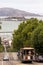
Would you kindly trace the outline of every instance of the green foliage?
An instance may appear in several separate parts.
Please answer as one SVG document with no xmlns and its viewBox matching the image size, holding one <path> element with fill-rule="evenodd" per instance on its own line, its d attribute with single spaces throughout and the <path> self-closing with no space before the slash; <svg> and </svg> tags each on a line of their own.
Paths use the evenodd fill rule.
<svg viewBox="0 0 43 65">
<path fill-rule="evenodd" d="M 0 28 L 1 30 L 1 25 Z"/>
<path fill-rule="evenodd" d="M 1 43 L 1 36 L 0 38 L 0 45 Z"/>
<path fill-rule="evenodd" d="M 42 23 L 33 31 L 31 39 L 32 41 L 33 47 L 35 48 L 36 52 L 40 54 L 41 53 L 43 53 L 43 27 Z"/>
<path fill-rule="evenodd" d="M 4 48 L 1 44 L 0 47 L 0 52 L 4 51 Z"/>
<path fill-rule="evenodd" d="M 13 34 L 14 32 L 13 36 L 13 40 L 12 41 L 13 45 L 13 49 L 16 50 L 16 51 L 25 46 L 29 46 L 30 48 L 30 46 L 35 48 L 36 52 L 41 53 L 39 52 L 43 52 L 42 49 L 43 51 L 43 21 L 41 19 L 40 21 L 35 18 L 30 18 L 32 19 L 29 19 L 24 22 L 20 23 L 20 25 L 19 25 L 17 30 L 14 30 Z"/>
<path fill-rule="evenodd" d="M 4 48 L 2 44 L 1 43 L 1 36 L 0 39 L 0 52 L 4 51 Z M 1 30 L 1 25 L 0 28 Z"/>
</svg>

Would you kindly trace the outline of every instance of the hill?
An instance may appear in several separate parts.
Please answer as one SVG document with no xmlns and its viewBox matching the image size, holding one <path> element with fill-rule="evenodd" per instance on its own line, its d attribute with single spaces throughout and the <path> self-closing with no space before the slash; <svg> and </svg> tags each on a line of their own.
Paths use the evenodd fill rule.
<svg viewBox="0 0 43 65">
<path fill-rule="evenodd" d="M 20 16 L 18 17 L 29 16 L 40 16 L 40 15 L 28 12 L 16 9 L 10 8 L 0 8 L 0 16 L 12 16 L 16 17 Z"/>
</svg>

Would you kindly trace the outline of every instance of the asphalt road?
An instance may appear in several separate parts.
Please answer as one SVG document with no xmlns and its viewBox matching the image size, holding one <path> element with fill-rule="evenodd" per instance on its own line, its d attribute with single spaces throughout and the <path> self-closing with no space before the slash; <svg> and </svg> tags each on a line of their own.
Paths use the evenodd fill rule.
<svg viewBox="0 0 43 65">
<path fill-rule="evenodd" d="M 2 57 L 0 57 L 1 61 L 0 59 L 0 65 L 43 65 L 43 63 L 34 62 L 30 63 L 21 63 L 21 61 L 19 61 L 17 57 L 17 53 L 9 53 L 9 61 L 3 61 L 3 55 L 1 53 Z"/>
<path fill-rule="evenodd" d="M 18 61 L 0 61 L 0 65 L 43 65 L 43 63 L 39 63 L 35 62 L 31 63 L 22 63 Z"/>
</svg>

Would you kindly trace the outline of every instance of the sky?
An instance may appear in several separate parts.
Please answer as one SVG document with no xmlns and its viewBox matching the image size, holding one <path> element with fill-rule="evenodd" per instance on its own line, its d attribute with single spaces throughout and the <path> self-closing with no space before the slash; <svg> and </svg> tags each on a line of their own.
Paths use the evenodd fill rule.
<svg viewBox="0 0 43 65">
<path fill-rule="evenodd" d="M 29 12 L 39 14 L 43 15 L 43 0 L 0 0 L 0 8 L 6 7 L 13 8 L 26 11 Z"/>
</svg>

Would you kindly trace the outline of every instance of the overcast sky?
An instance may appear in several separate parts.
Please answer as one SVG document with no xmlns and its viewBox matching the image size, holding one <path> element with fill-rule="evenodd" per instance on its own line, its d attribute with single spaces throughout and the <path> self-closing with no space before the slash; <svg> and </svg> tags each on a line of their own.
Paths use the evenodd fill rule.
<svg viewBox="0 0 43 65">
<path fill-rule="evenodd" d="M 4 7 L 8 7 L 18 9 L 26 11 L 33 13 L 43 14 L 43 0 L 0 0 L 0 8 Z"/>
</svg>

